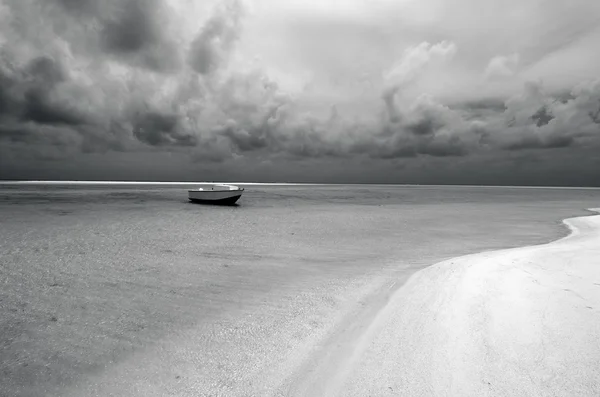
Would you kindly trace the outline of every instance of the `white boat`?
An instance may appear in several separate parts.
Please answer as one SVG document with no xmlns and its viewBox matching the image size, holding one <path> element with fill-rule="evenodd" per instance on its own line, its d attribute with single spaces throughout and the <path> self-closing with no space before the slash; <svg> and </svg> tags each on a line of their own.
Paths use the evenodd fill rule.
<svg viewBox="0 0 600 397">
<path fill-rule="evenodd" d="M 244 189 L 234 185 L 218 184 L 213 185 L 206 185 L 201 188 L 193 190 L 188 190 L 188 197 L 191 202 L 209 204 L 232 205 L 240 198 L 244 190 Z"/>
</svg>

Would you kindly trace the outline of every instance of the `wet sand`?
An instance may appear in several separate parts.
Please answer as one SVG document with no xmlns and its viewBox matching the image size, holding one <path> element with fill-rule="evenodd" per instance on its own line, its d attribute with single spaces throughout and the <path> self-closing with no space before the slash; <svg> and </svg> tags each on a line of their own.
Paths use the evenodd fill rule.
<svg viewBox="0 0 600 397">
<path fill-rule="evenodd" d="M 393 297 L 372 323 L 355 349 L 355 357 L 344 385 L 332 390 L 331 395 L 354 396 L 594 396 L 600 395 L 600 214 L 564 220 L 572 231 L 569 236 L 548 244 L 470 255 L 442 262 L 418 272 Z"/>
</svg>

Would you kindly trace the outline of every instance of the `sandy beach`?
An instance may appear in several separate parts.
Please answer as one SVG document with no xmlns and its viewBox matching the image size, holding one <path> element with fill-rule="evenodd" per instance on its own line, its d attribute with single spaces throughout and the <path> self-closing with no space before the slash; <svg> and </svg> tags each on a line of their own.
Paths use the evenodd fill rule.
<svg viewBox="0 0 600 397">
<path fill-rule="evenodd" d="M 581 275 L 577 260 L 592 246 L 593 216 L 571 220 L 577 233 L 559 242 L 540 246 L 568 234 L 560 219 L 589 215 L 584 209 L 598 206 L 598 191 L 586 190 L 436 187 L 254 187 L 238 208 L 207 208 L 188 204 L 177 186 L 84 186 L 5 187 L 0 196 L 0 292 L 0 396 L 279 396 L 482 395 L 476 387 L 506 388 L 505 395 L 523 395 L 520 390 L 543 391 L 542 378 L 550 388 L 589 393 L 595 366 L 588 363 L 598 356 L 588 320 L 598 306 L 587 296 L 598 288 L 599 280 L 577 285 L 557 269 L 569 262 L 569 274 Z M 551 330 L 541 342 L 536 337 L 538 302 L 548 303 L 544 321 L 571 336 L 569 352 L 577 352 L 579 378 L 564 375 L 561 334 Z M 550 271 L 529 264 L 548 248 L 556 263 Z M 561 304 L 584 304 L 567 289 L 588 299 L 581 309 L 567 311 Z M 554 285 L 550 301 L 544 285 Z M 509 310 L 511 323 L 502 316 Z M 526 361 L 514 364 L 513 356 Z"/>
<path fill-rule="evenodd" d="M 442 262 L 418 272 L 391 299 L 389 304 L 380 312 L 354 353 L 354 366 L 344 385 L 331 393 L 346 396 L 551 396 L 600 396 L 600 231 L 600 215 L 567 219 L 563 222 L 572 230 L 569 236 L 548 244 L 469 255 Z"/>
</svg>

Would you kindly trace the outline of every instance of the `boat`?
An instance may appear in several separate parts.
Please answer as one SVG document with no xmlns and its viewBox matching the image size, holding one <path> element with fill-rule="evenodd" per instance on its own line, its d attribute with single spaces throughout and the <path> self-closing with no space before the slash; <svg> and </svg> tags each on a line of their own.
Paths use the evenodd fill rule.
<svg viewBox="0 0 600 397">
<path fill-rule="evenodd" d="M 232 205 L 236 203 L 243 193 L 244 189 L 234 185 L 218 184 L 213 185 L 209 185 L 193 190 L 188 190 L 188 197 L 191 202 L 205 204 L 228 205 Z"/>
</svg>

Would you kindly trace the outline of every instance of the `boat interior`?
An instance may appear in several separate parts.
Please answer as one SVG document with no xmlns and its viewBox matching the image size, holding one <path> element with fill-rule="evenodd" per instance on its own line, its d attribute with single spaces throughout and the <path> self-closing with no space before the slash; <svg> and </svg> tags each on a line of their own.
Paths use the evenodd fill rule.
<svg viewBox="0 0 600 397">
<path fill-rule="evenodd" d="M 197 190 L 202 191 L 213 191 L 234 190 L 242 190 L 244 189 L 233 185 L 219 184 L 215 185 L 211 185 L 202 187 L 197 189 Z"/>
</svg>

